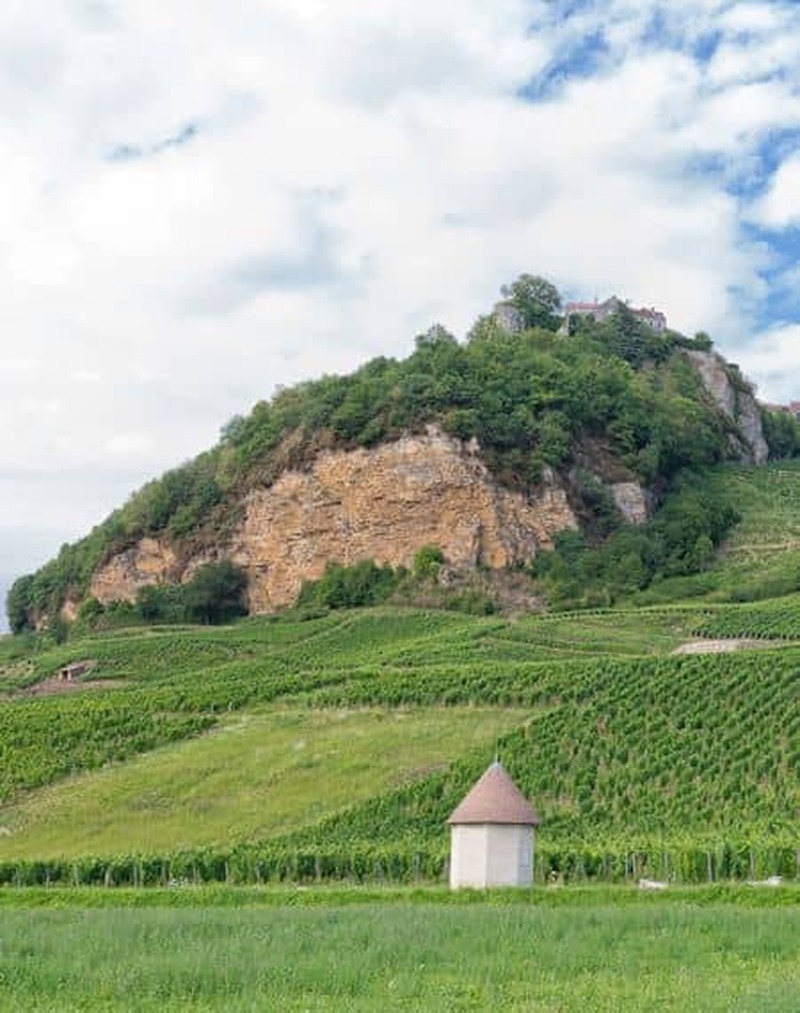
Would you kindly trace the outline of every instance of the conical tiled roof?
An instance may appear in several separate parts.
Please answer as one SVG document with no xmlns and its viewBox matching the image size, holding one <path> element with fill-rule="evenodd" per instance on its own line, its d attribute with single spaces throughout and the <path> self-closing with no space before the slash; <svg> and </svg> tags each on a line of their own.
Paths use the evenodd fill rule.
<svg viewBox="0 0 800 1013">
<path fill-rule="evenodd" d="M 499 761 L 494 761 L 453 812 L 448 821 L 449 825 L 460 824 L 494 824 L 539 825 L 540 820 L 527 800 Z"/>
</svg>

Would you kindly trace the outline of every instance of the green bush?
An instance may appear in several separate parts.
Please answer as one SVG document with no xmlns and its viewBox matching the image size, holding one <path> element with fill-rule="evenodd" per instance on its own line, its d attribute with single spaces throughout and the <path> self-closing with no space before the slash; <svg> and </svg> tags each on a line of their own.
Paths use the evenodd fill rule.
<svg viewBox="0 0 800 1013">
<path fill-rule="evenodd" d="M 761 414 L 763 433 L 769 449 L 769 455 L 771 459 L 781 459 L 795 457 L 800 455 L 800 424 L 794 416 L 788 412 L 763 409 Z"/>
<path fill-rule="evenodd" d="M 567 531 L 556 535 L 553 552 L 541 552 L 535 559 L 532 570 L 534 576 L 542 580 L 554 601 L 563 605 L 580 604 L 591 607 L 610 604 L 618 596 L 643 590 L 665 577 L 684 576 L 701 572 L 711 564 L 716 549 L 739 519 L 739 515 L 722 492 L 714 491 L 696 475 L 687 471 L 676 480 L 674 490 L 650 522 L 639 527 L 625 524 L 599 545 L 591 546 L 581 532 Z"/>
<path fill-rule="evenodd" d="M 415 577 L 419 579 L 435 579 L 445 561 L 444 555 L 442 551 L 438 546 L 432 545 L 423 546 L 414 556 L 413 565 L 413 572 Z"/>
<path fill-rule="evenodd" d="M 245 595 L 247 584 L 247 577 L 244 570 L 229 560 L 202 565 L 184 587 L 184 600 L 187 615 L 191 620 L 209 624 L 221 623 L 247 614 Z"/>
<path fill-rule="evenodd" d="M 304 582 L 296 603 L 298 607 L 314 606 L 334 609 L 351 608 L 374 605 L 386 600 L 405 575 L 405 571 L 401 569 L 395 570 L 389 565 L 378 566 L 373 560 L 363 560 L 351 566 L 345 566 L 335 562 L 328 563 L 320 580 Z"/>
</svg>

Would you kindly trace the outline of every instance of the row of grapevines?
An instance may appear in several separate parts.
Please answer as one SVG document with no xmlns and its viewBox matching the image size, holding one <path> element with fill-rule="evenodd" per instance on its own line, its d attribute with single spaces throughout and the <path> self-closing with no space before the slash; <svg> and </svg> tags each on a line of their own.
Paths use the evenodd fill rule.
<svg viewBox="0 0 800 1013">
<path fill-rule="evenodd" d="M 541 812 L 551 838 L 590 841 L 600 835 L 630 840 L 634 835 L 674 835 L 679 828 L 728 834 L 735 828 L 775 834 L 794 824 L 800 799 L 800 651 L 786 650 L 710 656 L 678 656 L 555 667 L 522 665 L 500 673 L 438 668 L 413 677 L 385 672 L 325 688 L 311 695 L 313 702 L 340 705 L 373 704 L 498 703 L 536 706 L 525 728 L 509 734 L 500 744 L 500 757 Z M 460 760 L 449 770 L 377 798 L 321 827 L 319 839 L 375 838 L 388 841 L 413 829 L 433 835 L 491 757 L 481 754 Z"/>
<path fill-rule="evenodd" d="M 330 881 L 407 883 L 441 881 L 447 877 L 448 859 L 445 839 L 435 845 L 412 838 L 390 845 L 357 840 L 341 846 L 290 847 L 280 844 L 243 845 L 227 850 L 201 849 L 166 855 L 126 855 L 65 860 L 35 861 L 13 860 L 0 863 L 0 885 L 29 886 L 53 885 L 146 887 L 194 885 L 223 882 L 240 885 L 272 882 L 309 883 Z M 707 846 L 684 841 L 655 841 L 635 848 L 537 842 L 534 859 L 534 881 L 541 884 L 552 882 L 624 882 L 649 877 L 675 883 L 698 883 L 737 880 L 763 880 L 772 875 L 795 880 L 800 874 L 797 851 L 792 843 L 758 842 L 728 838 Z"/>
<path fill-rule="evenodd" d="M 792 595 L 784 598 L 774 599 L 765 602 L 743 605 L 732 605 L 716 610 L 714 614 L 696 625 L 695 632 L 699 635 L 711 637 L 722 637 L 795 640 L 800 639 L 800 595 Z"/>
</svg>

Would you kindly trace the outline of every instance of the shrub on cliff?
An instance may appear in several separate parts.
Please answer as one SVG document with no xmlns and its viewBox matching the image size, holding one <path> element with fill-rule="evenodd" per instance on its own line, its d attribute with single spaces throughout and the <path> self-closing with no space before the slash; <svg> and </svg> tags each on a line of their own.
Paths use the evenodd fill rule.
<svg viewBox="0 0 800 1013">
<path fill-rule="evenodd" d="M 436 577 L 445 561 L 445 558 L 441 548 L 435 545 L 425 545 L 415 554 L 413 562 L 413 572 L 415 577 L 419 579 L 431 579 Z"/>
<path fill-rule="evenodd" d="M 314 606 L 334 609 L 351 608 L 374 605 L 386 600 L 407 573 L 403 568 L 394 569 L 388 564 L 379 567 L 373 560 L 363 560 L 349 566 L 329 561 L 322 577 L 315 581 L 305 581 L 298 596 L 297 605 L 303 607 Z"/>
</svg>

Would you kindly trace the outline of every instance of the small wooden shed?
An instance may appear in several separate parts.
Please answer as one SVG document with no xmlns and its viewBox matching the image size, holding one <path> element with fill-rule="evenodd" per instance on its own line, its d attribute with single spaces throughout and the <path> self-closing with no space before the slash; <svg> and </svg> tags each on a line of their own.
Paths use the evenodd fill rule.
<svg viewBox="0 0 800 1013">
<path fill-rule="evenodd" d="M 453 812 L 448 821 L 451 828 L 450 885 L 453 890 L 462 887 L 483 888 L 493 886 L 530 886 L 533 879 L 534 829 L 541 822 L 532 807 L 499 761 L 494 761 Z"/>
</svg>

